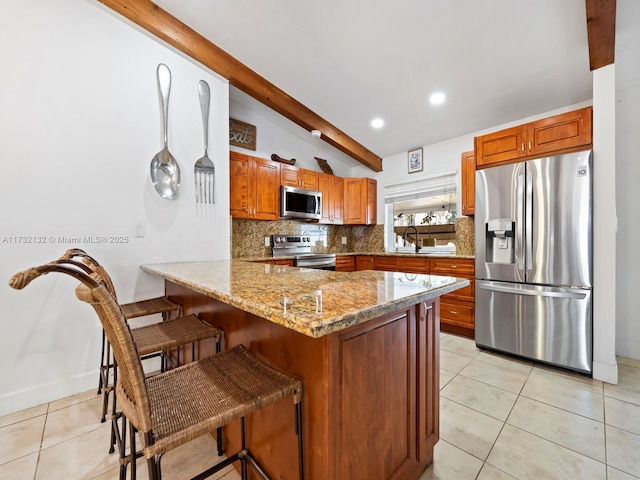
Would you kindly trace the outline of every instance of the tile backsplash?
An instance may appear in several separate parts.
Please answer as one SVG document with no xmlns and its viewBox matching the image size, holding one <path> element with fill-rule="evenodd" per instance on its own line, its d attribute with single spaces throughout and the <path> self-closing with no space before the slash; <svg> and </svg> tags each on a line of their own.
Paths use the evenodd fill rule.
<svg viewBox="0 0 640 480">
<path fill-rule="evenodd" d="M 255 257 L 264 257 L 272 255 L 271 247 L 265 246 L 265 237 L 278 234 L 287 235 L 303 235 L 311 237 L 315 252 L 321 253 L 328 252 L 335 253 L 358 252 L 375 252 L 384 250 L 384 225 L 363 226 L 359 225 L 349 226 L 325 225 L 294 220 L 262 221 L 232 219 L 231 229 L 232 233 L 232 258 Z M 346 237 L 347 243 L 342 245 L 342 237 Z"/>
<path fill-rule="evenodd" d="M 384 225 L 374 225 L 370 226 L 358 225 L 349 226 L 343 225 L 325 225 L 295 220 L 261 221 L 237 219 L 232 219 L 231 229 L 232 233 L 232 258 L 261 257 L 268 257 L 272 255 L 271 246 L 265 246 L 265 238 L 276 234 L 287 235 L 304 235 L 312 238 L 313 251 L 319 253 L 327 253 L 384 252 Z M 463 255 L 474 255 L 475 251 L 474 240 L 475 235 L 473 217 L 458 217 L 455 228 L 457 253 Z M 347 244 L 342 243 L 343 236 L 347 239 Z"/>
<path fill-rule="evenodd" d="M 456 230 L 456 253 L 460 255 L 475 255 L 475 234 L 474 217 L 458 217 L 456 220 L 455 232 Z"/>
</svg>

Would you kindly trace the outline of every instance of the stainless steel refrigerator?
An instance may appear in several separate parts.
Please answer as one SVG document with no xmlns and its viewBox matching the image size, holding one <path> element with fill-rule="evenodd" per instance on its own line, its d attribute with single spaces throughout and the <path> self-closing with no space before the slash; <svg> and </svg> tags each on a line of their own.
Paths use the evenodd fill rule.
<svg viewBox="0 0 640 480">
<path fill-rule="evenodd" d="M 592 372 L 592 151 L 585 151 L 533 160 L 476 171 L 475 217 L 476 263 L 475 338 L 477 345 L 588 373 Z"/>
</svg>

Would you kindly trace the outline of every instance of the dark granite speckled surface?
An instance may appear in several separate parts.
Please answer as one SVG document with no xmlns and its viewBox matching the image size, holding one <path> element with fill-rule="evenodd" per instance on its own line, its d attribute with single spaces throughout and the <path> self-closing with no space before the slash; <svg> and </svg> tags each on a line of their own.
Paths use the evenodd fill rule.
<svg viewBox="0 0 640 480">
<path fill-rule="evenodd" d="M 376 271 L 337 272 L 260 264 L 236 260 L 229 261 L 183 262 L 143 265 L 142 270 L 299 332 L 314 337 L 321 337 L 438 296 L 468 285 L 469 281 L 461 278 Z"/>
</svg>

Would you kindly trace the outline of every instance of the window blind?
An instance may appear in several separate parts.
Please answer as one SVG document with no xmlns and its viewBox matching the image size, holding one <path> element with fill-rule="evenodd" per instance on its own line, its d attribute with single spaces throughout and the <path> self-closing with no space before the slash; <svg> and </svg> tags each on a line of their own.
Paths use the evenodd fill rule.
<svg viewBox="0 0 640 480">
<path fill-rule="evenodd" d="M 414 181 L 392 184 L 384 186 L 385 198 L 385 203 L 392 203 L 422 198 L 453 194 L 456 194 L 456 170 L 453 170 L 422 177 Z"/>
</svg>

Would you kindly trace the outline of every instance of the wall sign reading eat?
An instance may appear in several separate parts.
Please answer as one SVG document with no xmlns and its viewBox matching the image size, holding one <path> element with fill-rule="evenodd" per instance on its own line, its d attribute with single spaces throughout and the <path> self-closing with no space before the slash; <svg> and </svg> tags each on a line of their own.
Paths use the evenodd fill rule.
<svg viewBox="0 0 640 480">
<path fill-rule="evenodd" d="M 256 151 L 256 127 L 232 118 L 229 118 L 229 139 L 230 145 L 236 146 Z"/>
</svg>

